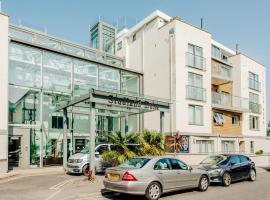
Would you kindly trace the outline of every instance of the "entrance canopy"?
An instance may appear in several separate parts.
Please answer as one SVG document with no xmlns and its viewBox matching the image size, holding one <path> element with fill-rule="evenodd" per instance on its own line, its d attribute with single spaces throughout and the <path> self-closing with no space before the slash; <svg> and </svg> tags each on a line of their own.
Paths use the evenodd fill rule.
<svg viewBox="0 0 270 200">
<path fill-rule="evenodd" d="M 87 94 L 76 97 L 69 101 L 59 103 L 55 111 L 60 111 L 64 109 L 71 109 L 72 107 L 72 112 L 87 112 L 88 108 L 92 107 L 94 102 L 96 109 L 101 109 L 117 111 L 131 113 L 136 113 L 136 114 L 154 111 L 158 111 L 163 112 L 169 111 L 170 107 L 170 103 L 169 100 L 145 96 L 137 96 L 102 90 L 93 89 Z"/>
<path fill-rule="evenodd" d="M 72 113 L 87 114 L 91 117 L 89 122 L 90 130 L 89 138 L 90 137 L 90 168 L 94 173 L 95 169 L 95 149 L 96 127 L 95 120 L 96 114 L 96 110 L 115 111 L 118 113 L 130 113 L 137 114 L 149 112 L 154 111 L 160 111 L 160 132 L 164 132 L 164 112 L 169 111 L 170 109 L 170 102 L 167 100 L 157 98 L 142 96 L 135 96 L 108 91 L 93 89 L 87 94 L 76 97 L 69 101 L 60 102 L 56 108 L 56 111 L 63 111 L 64 117 L 63 154 L 63 164 L 65 169 L 67 169 L 67 126 L 68 120 L 67 113 L 70 112 Z M 115 112 L 108 112 L 112 114 Z"/>
</svg>

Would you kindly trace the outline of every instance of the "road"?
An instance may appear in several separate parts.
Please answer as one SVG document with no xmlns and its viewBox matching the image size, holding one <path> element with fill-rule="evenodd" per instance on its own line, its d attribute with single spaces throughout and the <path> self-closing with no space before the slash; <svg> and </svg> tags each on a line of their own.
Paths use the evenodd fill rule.
<svg viewBox="0 0 270 200">
<path fill-rule="evenodd" d="M 98 177 L 94 182 L 89 182 L 82 176 L 73 176 L 60 174 L 58 175 L 47 175 L 39 176 L 23 177 L 7 181 L 8 182 L 0 182 L 0 200 L 107 200 L 127 200 L 125 199 L 134 200 L 143 199 L 142 197 L 134 196 L 124 196 L 104 190 L 102 184 L 102 177 Z M 179 200 L 177 199 L 186 200 L 240 200 L 270 200 L 270 172 L 259 173 L 256 182 L 249 182 L 247 181 L 234 183 L 228 188 L 217 185 L 209 187 L 208 192 L 202 192 L 191 190 L 182 191 L 168 194 L 162 197 L 161 200 Z"/>
</svg>

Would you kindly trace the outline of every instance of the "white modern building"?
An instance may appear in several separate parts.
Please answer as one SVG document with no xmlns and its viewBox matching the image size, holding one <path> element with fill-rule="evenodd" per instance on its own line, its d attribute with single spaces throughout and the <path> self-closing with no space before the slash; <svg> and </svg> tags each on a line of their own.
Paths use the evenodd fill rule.
<svg viewBox="0 0 270 200">
<path fill-rule="evenodd" d="M 106 142 L 108 134 L 117 131 L 124 133 L 141 131 L 146 128 L 152 130 L 159 130 L 166 134 L 166 144 L 170 144 L 176 132 L 180 133 L 181 148 L 175 150 L 166 145 L 168 152 L 178 151 L 182 155 L 189 155 L 188 159 L 197 159 L 196 155 L 225 152 L 240 152 L 253 154 L 259 150 L 270 152 L 270 141 L 266 137 L 266 84 L 265 67 L 237 50 L 232 50 L 213 40 L 211 33 L 187 23 L 176 17 L 171 17 L 159 11 L 155 11 L 130 29 L 118 31 L 112 26 L 103 22 L 99 22 L 90 28 L 90 45 L 86 46 L 61 39 L 39 31 L 19 25 L 10 24 L 8 16 L 0 13 L 0 154 L 0 173 L 16 167 L 23 168 L 40 167 L 65 163 L 68 156 L 79 151 L 87 146 Z"/>
<path fill-rule="evenodd" d="M 174 135 L 178 130 L 183 137 L 180 152 L 199 154 L 218 152 L 234 152 L 253 153 L 261 149 L 265 152 L 270 152 L 270 142 L 266 137 L 266 83 L 265 66 L 243 54 L 239 50 L 234 51 L 215 41 L 209 32 L 186 22 L 177 17 L 171 17 L 159 11 L 155 11 L 130 29 L 126 29 L 118 33 L 116 45 L 116 55 L 125 57 L 128 67 L 142 71 L 144 75 L 143 91 L 150 95 L 171 99 L 173 105 L 170 113 L 165 116 L 166 125 L 165 130 L 168 135 Z M 158 115 L 152 112 L 144 115 L 146 128 L 155 129 Z"/>
</svg>

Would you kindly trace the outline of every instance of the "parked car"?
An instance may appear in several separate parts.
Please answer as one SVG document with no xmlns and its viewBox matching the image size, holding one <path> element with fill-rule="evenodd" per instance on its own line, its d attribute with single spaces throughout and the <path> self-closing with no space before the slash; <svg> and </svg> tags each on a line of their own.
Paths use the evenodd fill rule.
<svg viewBox="0 0 270 200">
<path fill-rule="evenodd" d="M 161 195 L 165 193 L 188 188 L 197 188 L 201 191 L 207 191 L 209 183 L 209 179 L 208 175 L 206 171 L 201 169 L 193 169 L 189 166 L 183 162 L 175 158 L 167 157 L 137 157 L 128 160 L 121 165 L 117 167 L 107 169 L 105 174 L 105 178 L 103 182 L 106 189 L 111 191 L 128 194 L 143 195 L 149 200 L 157 200 Z"/>
<path fill-rule="evenodd" d="M 202 169 L 207 170 L 210 177 L 210 182 L 214 182 L 221 183 L 225 186 L 229 186 L 232 182 L 236 181 L 249 179 L 251 181 L 255 181 L 256 179 L 256 170 L 254 162 L 252 162 L 250 158 L 244 155 L 232 154 L 234 155 L 227 154 L 223 154 L 221 155 L 213 155 L 209 156 L 201 162 L 199 168 Z"/>
<path fill-rule="evenodd" d="M 75 173 L 87 175 L 89 170 L 90 156 L 89 151 L 89 147 L 84 149 L 79 152 L 81 153 L 77 153 L 69 157 L 67 165 L 68 171 L 70 173 Z M 105 162 L 103 162 L 102 156 L 103 152 L 111 150 L 113 150 L 118 147 L 117 146 L 112 144 L 100 144 L 95 147 L 95 171 L 98 173 L 103 173 L 107 167 L 112 167 L 108 164 L 107 166 Z M 132 149 L 136 148 L 139 144 L 127 144 L 128 148 Z"/>
</svg>

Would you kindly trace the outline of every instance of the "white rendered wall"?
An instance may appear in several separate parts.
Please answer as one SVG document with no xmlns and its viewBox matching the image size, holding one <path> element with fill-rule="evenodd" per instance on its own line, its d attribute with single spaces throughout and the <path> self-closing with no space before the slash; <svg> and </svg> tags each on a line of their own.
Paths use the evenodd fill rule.
<svg viewBox="0 0 270 200">
<path fill-rule="evenodd" d="M 204 133 L 211 134 L 212 130 L 211 99 L 211 34 L 183 22 L 178 21 L 177 19 L 175 29 L 175 50 L 176 74 L 175 72 L 176 80 L 176 119 L 176 129 L 183 133 Z M 190 100 L 186 99 L 186 85 L 188 85 L 188 72 L 190 72 L 198 74 L 203 75 L 203 88 L 206 88 L 206 102 Z M 188 50 L 188 45 L 189 43 L 203 48 L 203 55 L 206 59 L 206 71 L 204 71 L 189 67 L 186 66 L 186 53 Z M 188 116 L 188 105 L 190 104 L 199 105 L 203 106 L 203 126 L 193 125 L 189 125 Z"/>
<path fill-rule="evenodd" d="M 0 98 L 0 173 L 3 172 L 7 172 L 8 168 L 8 159 L 7 161 L 8 149 L 8 29 L 9 17 L 5 15 L 0 13 L 0 84 L 0 89 L 1 93 Z"/>
</svg>

